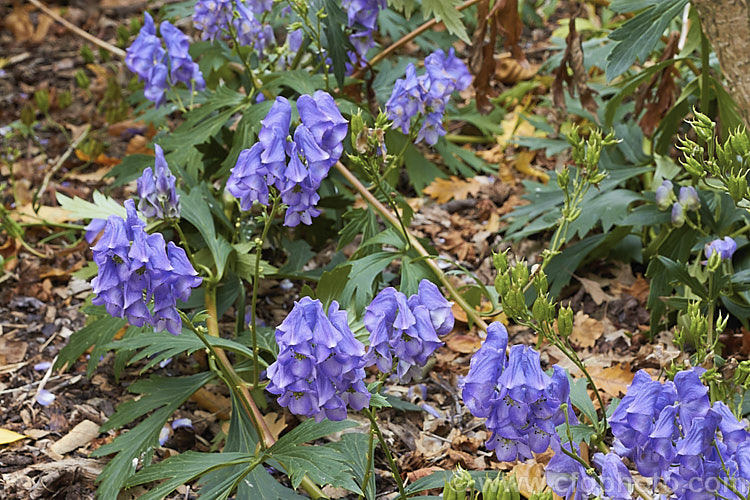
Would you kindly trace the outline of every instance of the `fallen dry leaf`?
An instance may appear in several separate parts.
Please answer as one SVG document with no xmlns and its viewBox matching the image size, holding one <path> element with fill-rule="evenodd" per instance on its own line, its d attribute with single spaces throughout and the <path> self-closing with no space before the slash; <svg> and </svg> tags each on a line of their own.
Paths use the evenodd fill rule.
<svg viewBox="0 0 750 500">
<path fill-rule="evenodd" d="M 471 354 L 478 350 L 481 344 L 481 340 L 474 335 L 455 334 L 449 337 L 445 340 L 447 347 L 452 351 L 464 354 Z"/>
<path fill-rule="evenodd" d="M 602 322 L 591 317 L 579 310 L 574 318 L 573 330 L 569 340 L 576 346 L 582 348 L 589 348 L 595 346 L 596 340 L 601 337 L 604 332 L 604 326 Z"/>
<path fill-rule="evenodd" d="M 477 196 L 481 187 L 480 182 L 475 178 L 462 179 L 451 175 L 450 179 L 438 178 L 433 181 L 430 185 L 424 188 L 424 193 L 435 199 L 439 203 L 445 203 L 453 199 L 460 200 L 465 200 L 470 194 L 473 198 Z"/>
<path fill-rule="evenodd" d="M 274 412 L 269 412 L 263 416 L 274 439 L 278 440 L 281 433 L 287 426 L 284 414 L 280 415 Z"/>
<path fill-rule="evenodd" d="M 407 473 L 407 477 L 409 484 L 417 480 L 427 476 L 436 472 L 441 472 L 445 469 L 435 466 L 431 466 L 412 471 Z"/>
<path fill-rule="evenodd" d="M 24 5 L 17 3 L 9 15 L 5 19 L 4 25 L 14 36 L 16 40 L 20 42 L 30 40 L 34 33 L 34 28 L 29 16 L 29 12 L 35 8 L 30 5 Z"/>
<path fill-rule="evenodd" d="M 544 465 L 536 463 L 519 463 L 513 466 L 508 475 L 515 475 L 521 496 L 529 499 L 533 493 L 542 492 L 547 487 L 546 480 L 544 473 Z"/>
<path fill-rule="evenodd" d="M 633 380 L 634 374 L 626 364 L 619 364 L 611 367 L 605 368 L 594 366 L 588 367 L 588 371 L 595 383 L 598 389 L 602 390 L 606 394 L 613 397 L 620 397 L 625 394 L 627 387 Z"/>
<path fill-rule="evenodd" d="M 99 435 L 99 425 L 89 420 L 84 420 L 77 425 L 68 433 L 50 447 L 52 452 L 62 455 L 77 449 L 87 444 Z"/>
<path fill-rule="evenodd" d="M 0 445 L 8 444 L 27 438 L 27 436 L 15 432 L 7 429 L 0 428 Z"/>
<path fill-rule="evenodd" d="M 549 180 L 549 175 L 545 172 L 534 167 L 531 163 L 534 159 L 537 153 L 533 151 L 520 151 L 512 162 L 513 167 L 520 173 L 539 179 L 542 182 L 546 184 Z"/>
<path fill-rule="evenodd" d="M 534 77 L 538 73 L 539 65 L 525 64 L 511 57 L 503 57 L 501 58 L 496 58 L 495 77 L 500 81 L 506 84 L 514 84 L 524 80 L 528 80 Z"/>
<path fill-rule="evenodd" d="M 0 365 L 19 363 L 25 358 L 28 346 L 27 342 L 9 340 L 0 336 Z"/>
<path fill-rule="evenodd" d="M 596 305 L 601 305 L 604 301 L 608 302 L 614 300 L 613 296 L 603 291 L 602 286 L 597 282 L 593 280 L 585 278 L 581 278 L 574 275 L 577 280 L 581 283 L 585 291 L 589 294 Z"/>
</svg>

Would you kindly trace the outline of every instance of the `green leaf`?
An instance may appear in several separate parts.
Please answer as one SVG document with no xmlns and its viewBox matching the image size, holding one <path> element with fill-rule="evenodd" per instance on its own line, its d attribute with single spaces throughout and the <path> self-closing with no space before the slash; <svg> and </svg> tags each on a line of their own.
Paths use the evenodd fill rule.
<svg viewBox="0 0 750 500">
<path fill-rule="evenodd" d="M 127 320 L 120 318 L 114 318 L 108 315 L 96 318 L 90 323 L 70 336 L 68 343 L 60 352 L 54 368 L 59 369 L 66 365 L 69 370 L 83 353 L 92 346 L 96 348 L 92 352 L 87 365 L 87 376 L 90 376 L 98 364 L 100 355 L 104 353 L 105 349 L 105 345 L 109 343 L 117 332 L 127 324 Z"/>
<path fill-rule="evenodd" d="M 613 49 L 607 59 L 606 73 L 608 82 L 625 72 L 637 59 L 644 63 L 655 48 L 665 30 L 673 19 L 680 14 L 689 0 L 664 0 L 650 6 L 634 17 L 625 22 L 622 26 L 611 33 L 609 38 L 618 42 Z"/>
<path fill-rule="evenodd" d="M 330 271 L 323 272 L 316 288 L 316 297 L 321 300 L 326 310 L 333 300 L 339 299 L 348 282 L 348 278 L 351 268 L 348 264 L 337 267 Z"/>
<path fill-rule="evenodd" d="M 680 262 L 677 262 L 662 255 L 655 256 L 661 264 L 665 267 L 667 273 L 666 277 L 669 283 L 684 285 L 688 286 L 692 292 L 704 299 L 708 299 L 708 295 L 704 286 L 700 281 L 689 273 L 686 265 Z"/>
<path fill-rule="evenodd" d="M 181 193 L 181 216 L 195 226 L 203 238 L 211 252 L 215 263 L 217 272 L 216 279 L 220 280 L 224 273 L 225 266 L 232 251 L 232 246 L 227 240 L 220 236 L 217 236 L 213 220 L 209 206 L 209 195 L 206 188 L 204 184 L 200 188 L 196 187 L 192 189 L 189 195 Z"/>
<path fill-rule="evenodd" d="M 105 174 L 104 178 L 114 178 L 115 180 L 111 187 L 121 186 L 131 182 L 141 176 L 143 171 L 146 167 L 154 165 L 154 156 L 142 154 L 132 154 L 123 158 L 122 162 L 114 166 Z"/>
<path fill-rule="evenodd" d="M 450 33 L 456 36 L 465 42 L 470 43 L 466 29 L 462 22 L 462 13 L 456 9 L 461 4 L 460 0 L 423 0 L 422 5 L 422 10 L 425 18 L 434 17 L 437 22 L 442 21 Z"/>
<path fill-rule="evenodd" d="M 152 455 L 154 447 L 158 445 L 159 433 L 166 422 L 176 409 L 191 395 L 215 376 L 211 371 L 185 377 L 154 377 L 136 382 L 129 387 L 130 392 L 143 395 L 138 399 L 125 402 L 119 405 L 115 413 L 100 429 L 104 432 L 122 426 L 152 411 L 153 413 L 131 430 L 119 435 L 110 443 L 104 445 L 93 452 L 91 456 L 98 457 L 118 453 L 109 462 L 97 480 L 100 484 L 97 491 L 99 498 L 116 498 L 125 481 L 134 473 L 133 459 L 143 460 L 146 464 Z"/>
<path fill-rule="evenodd" d="M 325 77 L 321 74 L 311 74 L 309 70 L 305 69 L 287 70 L 282 72 L 269 74 L 265 81 L 265 87 L 271 88 L 278 87 L 287 87 L 300 94 L 305 94 L 312 95 L 315 91 L 325 87 Z"/>
<path fill-rule="evenodd" d="M 236 500 L 301 500 L 305 498 L 277 482 L 264 467 L 256 467 L 240 481 L 235 496 Z M 226 437 L 224 452 L 231 452 L 254 453 L 257 445 L 257 437 L 252 423 L 246 413 L 233 395 L 229 430 Z M 202 486 L 200 492 L 202 498 L 217 499 L 232 492 L 234 486 L 246 471 L 247 467 L 242 465 L 236 465 L 231 467 L 212 471 L 201 479 Z M 273 463 L 275 467 L 279 468 L 279 464 Z"/>
<path fill-rule="evenodd" d="M 442 489 L 445 483 L 450 480 L 453 474 L 453 470 L 447 470 L 433 473 L 427 476 L 421 478 L 406 486 L 405 491 L 407 495 L 412 496 L 423 491 L 434 489 Z M 468 471 L 475 483 L 474 489 L 481 491 L 485 481 L 488 479 L 493 479 L 502 473 L 495 470 L 487 470 L 483 471 Z"/>
<path fill-rule="evenodd" d="M 570 425 L 570 432 L 573 442 L 577 444 L 583 441 L 589 444 L 592 436 L 596 434 L 596 432 L 592 426 L 584 424 Z M 562 438 L 563 443 L 569 442 L 566 424 L 562 424 L 556 428 L 558 433 Z"/>
<path fill-rule="evenodd" d="M 333 64 L 333 72 L 339 87 L 343 89 L 346 70 L 346 64 L 348 60 L 346 53 L 347 49 L 351 44 L 341 28 L 346 25 L 347 21 L 346 16 L 342 10 L 340 3 L 333 0 L 323 0 L 326 17 L 323 19 L 327 44 L 327 49 Z"/>
<path fill-rule="evenodd" d="M 350 480 L 346 482 L 347 474 L 343 467 L 344 457 L 334 449 L 317 446 L 297 446 L 299 445 L 345 429 L 357 426 L 355 422 L 345 420 L 335 422 L 327 420 L 316 422 L 311 418 L 304 422 L 282 437 L 272 446 L 268 450 L 269 455 L 284 466 L 295 488 L 300 484 L 305 475 L 319 484 L 327 484 L 338 485 L 345 484 L 356 487 Z"/>
<path fill-rule="evenodd" d="M 248 253 L 239 245 L 234 245 L 236 252 L 236 268 L 235 270 L 238 276 L 251 283 L 254 279 L 255 273 L 255 268 L 257 257 L 257 253 Z M 263 278 L 267 275 L 276 273 L 280 270 L 266 261 L 261 259 L 259 267 L 259 277 Z"/>
<path fill-rule="evenodd" d="M 570 384 L 570 398 L 573 405 L 577 408 L 589 419 L 592 424 L 598 423 L 598 414 L 587 391 L 588 383 L 585 378 L 573 379 L 568 372 L 568 377 Z"/>
<path fill-rule="evenodd" d="M 106 220 L 111 214 L 125 219 L 127 214 L 125 208 L 112 198 L 110 198 L 97 191 L 93 191 L 93 203 L 77 197 L 73 198 L 68 197 L 62 194 L 58 191 L 56 194 L 57 200 L 63 209 L 69 212 L 78 219 L 92 219 L 97 218 Z"/>
<path fill-rule="evenodd" d="M 398 254 L 391 252 L 383 252 L 381 251 L 350 262 L 349 278 L 340 297 L 342 302 L 342 306 L 346 307 L 353 302 L 357 313 L 363 311 L 365 306 L 373 295 L 373 288 L 378 277 Z"/>
<path fill-rule="evenodd" d="M 405 147 L 404 160 L 404 164 L 406 168 L 409 180 L 417 192 L 419 193 L 437 177 L 445 178 L 446 176 L 434 163 L 425 158 L 423 154 L 411 143 L 407 144 L 407 137 L 398 131 L 390 130 L 386 132 L 386 144 L 388 151 L 400 151 Z"/>
<path fill-rule="evenodd" d="M 245 466 L 246 470 L 256 458 L 253 454 L 239 452 L 231 453 L 203 453 L 188 451 L 169 458 L 159 463 L 150 465 L 140 471 L 125 484 L 129 487 L 155 481 L 166 480 L 138 498 L 142 500 L 155 500 L 162 499 L 178 487 L 211 471 L 234 466 Z"/>
<path fill-rule="evenodd" d="M 368 434 L 358 433 L 348 433 L 343 435 L 339 441 L 328 443 L 327 446 L 336 450 L 342 454 L 358 485 L 358 490 L 349 490 L 359 494 L 363 493 L 361 489 L 367 467 L 368 441 Z M 376 493 L 374 477 L 371 477 L 368 482 L 368 486 L 365 492 L 365 496 L 367 500 L 374 500 Z M 370 463 L 370 467 L 373 467 L 373 457 L 371 457 Z"/>
</svg>

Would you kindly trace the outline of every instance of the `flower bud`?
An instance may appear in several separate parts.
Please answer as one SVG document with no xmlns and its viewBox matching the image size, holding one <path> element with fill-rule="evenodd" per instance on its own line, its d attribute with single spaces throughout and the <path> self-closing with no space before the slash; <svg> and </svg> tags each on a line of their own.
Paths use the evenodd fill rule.
<svg viewBox="0 0 750 500">
<path fill-rule="evenodd" d="M 683 208 L 680 203 L 677 202 L 672 205 L 671 221 L 673 225 L 677 227 L 681 227 L 685 222 L 685 217 Z"/>
<path fill-rule="evenodd" d="M 540 295 L 545 294 L 548 290 L 548 281 L 546 275 L 542 270 L 534 277 L 534 286 Z"/>
<path fill-rule="evenodd" d="M 747 193 L 747 180 L 744 174 L 730 176 L 727 180 L 727 188 L 732 199 L 737 203 L 744 199 Z"/>
<path fill-rule="evenodd" d="M 544 297 L 539 295 L 532 306 L 532 314 L 535 319 L 540 322 L 547 322 L 552 320 L 554 312 L 550 305 Z"/>
<path fill-rule="evenodd" d="M 717 270 L 721 263 L 721 257 L 719 252 L 714 252 L 709 256 L 707 264 L 707 269 L 712 272 Z"/>
<path fill-rule="evenodd" d="M 705 176 L 705 172 L 702 166 L 697 160 L 692 157 L 686 157 L 682 164 L 686 171 L 690 174 L 697 177 L 701 178 Z"/>
<path fill-rule="evenodd" d="M 563 338 L 565 338 L 571 335 L 573 327 L 573 311 L 569 305 L 567 308 L 560 308 L 558 312 L 558 318 L 557 322 L 558 330 L 559 335 Z"/>
<path fill-rule="evenodd" d="M 529 276 L 529 270 L 525 262 L 520 262 L 511 270 L 513 282 L 517 284 L 524 285 L 528 282 Z"/>
<path fill-rule="evenodd" d="M 700 200 L 697 192 L 694 187 L 690 186 L 681 187 L 679 191 L 679 202 L 685 210 L 692 211 L 698 210 L 700 207 Z"/>
<path fill-rule="evenodd" d="M 508 263 L 507 254 L 508 250 L 500 253 L 493 253 L 493 263 L 498 273 L 505 273 L 508 268 Z"/>
<path fill-rule="evenodd" d="M 705 142 L 709 142 L 713 139 L 715 128 L 715 123 L 705 115 L 694 110 L 695 118 L 691 123 L 697 136 Z"/>
<path fill-rule="evenodd" d="M 655 200 L 657 205 L 660 210 L 664 210 L 668 209 L 672 201 L 673 197 L 673 186 L 672 182 L 668 180 L 664 180 L 661 185 L 657 188 L 655 196 Z"/>
<path fill-rule="evenodd" d="M 729 138 L 729 142 L 734 152 L 738 155 L 743 155 L 750 151 L 750 140 L 747 135 L 747 132 L 743 130 L 738 130 L 731 134 Z"/>
<path fill-rule="evenodd" d="M 511 287 L 511 278 L 509 272 L 504 274 L 497 274 L 495 281 L 495 288 L 499 295 L 503 297 L 508 294 Z"/>
<path fill-rule="evenodd" d="M 365 153 L 367 149 L 367 136 L 365 133 L 365 126 L 360 112 L 355 115 L 352 115 L 350 122 L 351 130 L 351 135 L 352 145 L 356 151 L 357 151 L 361 154 Z"/>
<path fill-rule="evenodd" d="M 566 190 L 568 186 L 569 182 L 570 174 L 569 169 L 566 165 L 557 175 L 557 181 L 558 185 L 562 190 Z"/>
</svg>

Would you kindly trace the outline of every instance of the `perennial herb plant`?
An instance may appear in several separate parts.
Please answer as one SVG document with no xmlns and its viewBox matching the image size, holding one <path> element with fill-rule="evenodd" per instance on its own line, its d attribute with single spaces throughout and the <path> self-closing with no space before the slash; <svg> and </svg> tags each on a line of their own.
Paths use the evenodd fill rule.
<svg viewBox="0 0 750 500">
<path fill-rule="evenodd" d="M 124 339 L 114 343 L 120 367 L 138 348 L 151 366 L 167 364 L 173 356 L 205 349 L 211 371 L 186 377 L 164 377 L 132 387 L 144 396 L 117 409 L 111 427 L 154 411 L 137 427 L 96 452 L 118 452 L 102 474 L 101 497 L 114 497 L 121 488 L 164 479 L 145 498 L 159 498 L 183 483 L 202 477 L 201 490 L 209 497 L 253 497 L 260 487 L 278 499 L 294 496 L 262 464 L 314 498 L 323 497 L 322 486 L 330 484 L 370 499 L 375 497 L 375 442 L 379 443 L 401 499 L 430 487 L 405 486 L 398 463 L 378 425 L 378 410 L 391 405 L 385 394 L 390 383 L 406 384 L 426 375 L 428 360 L 455 326 L 451 303 L 431 280 L 442 282 L 447 293 L 487 335 L 460 384 L 465 406 L 474 417 L 485 419 L 489 435 L 485 445 L 501 461 L 525 460 L 550 450 L 545 479 L 553 492 L 568 499 L 648 497 L 649 492 L 635 482 L 633 472 L 650 480 L 653 494 L 664 485 L 672 498 L 748 498 L 750 440 L 739 394 L 750 385 L 750 365 L 739 365 L 732 386 L 722 379 L 715 361 L 725 317 L 714 318 L 714 303 L 724 294 L 738 242 L 729 236 L 700 243 L 706 261 L 695 260 L 704 280 L 689 285 L 698 298 L 685 307 L 688 324 L 676 337 L 705 346 L 689 362 L 709 368 L 668 367 L 673 381 L 655 381 L 645 372 L 637 373 L 622 402 L 607 407 L 586 367 L 569 342 L 574 311 L 556 306 L 544 271 L 568 240 L 587 191 L 608 176 L 599 166 L 603 149 L 617 141 L 594 130 L 586 140 L 575 126 L 569 136 L 576 168 L 564 167 L 556 177 L 565 199 L 552 243 L 536 269 L 497 253 L 495 289 L 506 315 L 561 350 L 585 376 L 576 382 L 557 364 L 545 372 L 538 348 L 509 344 L 507 328 L 498 321 L 487 326 L 408 230 L 411 211 L 394 193 L 394 173 L 418 143 L 441 147 L 446 144 L 444 120 L 452 97 L 467 89 L 474 77 L 454 49 L 439 49 L 426 56 L 421 76 L 413 58 L 379 113 L 355 97 L 357 81 L 344 80 L 343 73 L 376 72 L 366 57 L 383 37 L 378 31 L 378 16 L 386 7 L 385 0 L 327 2 L 318 10 L 303 2 L 198 0 L 191 18 L 204 43 L 190 57 L 190 38 L 166 20 L 158 28 L 148 13 L 125 62 L 144 85 L 144 96 L 158 106 L 173 100 L 186 119 L 175 132 L 156 135 L 154 154 L 136 180 L 138 198 L 110 210 L 119 214 L 91 220 L 88 231 L 96 266 L 93 303 L 106 310 L 90 326 L 104 345 L 128 322 Z M 223 456 L 187 453 L 151 465 L 154 448 L 165 443 L 173 429 L 192 424 L 170 416 L 193 392 L 218 377 L 231 391 L 233 410 Z M 655 210 L 670 210 L 673 227 L 701 228 L 707 200 L 699 185 L 667 180 L 655 190 Z M 265 329 L 258 315 L 260 282 L 273 275 L 317 284 L 316 290 L 305 286 L 283 322 Z M 325 233 L 328 224 L 351 242 L 362 233 L 361 247 L 349 261 L 317 272 L 304 267 L 311 245 L 300 237 Z M 481 491 L 484 499 L 520 498 L 515 480 L 459 470 L 445 485 L 444 498 Z M 357 225 L 339 226 L 337 209 L 350 201 L 349 184 L 393 227 L 381 228 L 366 212 Z M 304 422 L 277 440 L 269 430 L 258 405 L 278 404 Z M 351 426 L 350 414 L 361 411 L 370 428 L 324 446 L 302 445 Z M 231 306 L 238 319 L 234 337 L 222 337 L 218 320 Z M 726 188 L 735 201 L 743 197 L 741 175 L 733 172 Z M 390 285 L 385 269 L 396 259 L 402 270 L 398 288 Z M 289 261 L 279 269 L 266 260 L 288 245 Z M 385 136 L 404 135 L 401 152 L 388 152 Z M 167 92 L 181 82 L 191 91 L 188 110 L 180 99 L 184 91 Z M 248 314 L 249 332 L 245 332 L 246 283 L 252 287 Z M 63 356 L 68 363 L 79 356 L 80 341 Z M 346 166 L 367 174 L 368 190 Z M 588 384 L 598 402 L 598 410 L 585 392 Z M 550 490 L 533 493 L 532 498 L 551 498 Z M 94 363 L 105 347 L 97 346 L 92 354 Z M 276 39 L 286 31 L 284 45 Z"/>
</svg>

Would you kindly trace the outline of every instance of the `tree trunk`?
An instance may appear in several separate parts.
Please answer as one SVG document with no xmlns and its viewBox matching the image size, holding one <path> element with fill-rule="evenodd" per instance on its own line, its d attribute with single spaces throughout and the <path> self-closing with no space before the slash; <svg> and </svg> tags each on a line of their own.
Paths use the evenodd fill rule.
<svg viewBox="0 0 750 500">
<path fill-rule="evenodd" d="M 746 127 L 750 128 L 750 7 L 747 0 L 693 0 L 693 4 L 697 11 L 701 20 L 704 31 L 718 57 L 723 74 L 728 84 L 729 90 L 738 106 Z"/>
</svg>

